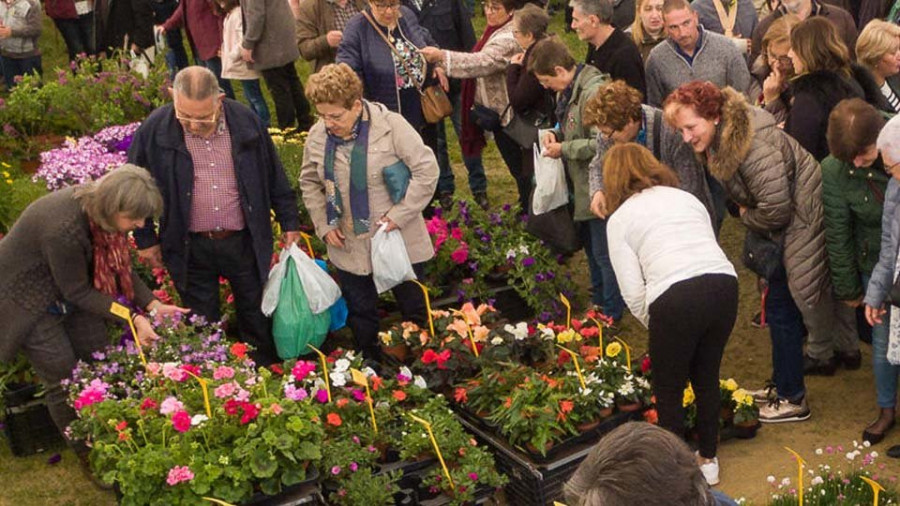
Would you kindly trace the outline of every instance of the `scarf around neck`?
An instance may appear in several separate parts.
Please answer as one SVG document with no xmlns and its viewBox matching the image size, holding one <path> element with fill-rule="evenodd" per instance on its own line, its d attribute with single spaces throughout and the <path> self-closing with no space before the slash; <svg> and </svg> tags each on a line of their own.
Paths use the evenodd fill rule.
<svg viewBox="0 0 900 506">
<path fill-rule="evenodd" d="M 355 133 L 354 138 L 345 140 L 326 131 L 326 142 L 324 160 L 324 170 L 326 181 L 326 212 L 328 224 L 333 227 L 338 227 L 344 211 L 341 195 L 336 178 L 334 167 L 336 151 L 339 146 L 353 142 L 350 158 L 350 209 L 353 219 L 353 234 L 360 235 L 367 233 L 370 229 L 370 221 L 367 182 L 367 157 L 369 130 L 370 124 L 368 112 L 368 106 L 364 104 L 364 110 L 354 127 Z"/>
<path fill-rule="evenodd" d="M 126 234 L 108 232 L 104 230 L 89 218 L 89 224 L 92 237 L 93 257 L 93 284 L 95 289 L 114 298 L 121 294 L 131 301 L 134 297 L 134 290 L 131 267 L 131 259 Z"/>
</svg>

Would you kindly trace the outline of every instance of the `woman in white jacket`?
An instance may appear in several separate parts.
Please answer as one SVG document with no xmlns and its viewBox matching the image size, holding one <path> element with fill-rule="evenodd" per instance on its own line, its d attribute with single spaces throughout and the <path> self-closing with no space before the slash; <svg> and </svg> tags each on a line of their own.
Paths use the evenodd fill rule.
<svg viewBox="0 0 900 506">
<path fill-rule="evenodd" d="M 223 31 L 223 39 L 221 48 L 222 78 L 239 80 L 242 85 L 245 97 L 254 111 L 266 127 L 270 125 L 271 116 L 260 86 L 260 72 L 249 68 L 241 56 L 241 51 L 243 39 L 243 23 L 239 0 L 215 0 L 215 5 L 220 14 L 224 16 Z"/>
<path fill-rule="evenodd" d="M 700 438 L 697 460 L 710 486 L 719 482 L 718 461 L 716 457 L 719 407 L 719 371 L 722 355 L 736 318 L 738 297 L 736 272 L 717 243 L 709 213 L 696 197 L 678 188 L 678 179 L 673 171 L 655 159 L 650 151 L 635 142 L 613 146 L 607 153 L 603 170 L 608 209 L 612 211 L 607 227 L 610 258 L 624 299 L 633 315 L 649 328 L 649 352 L 654 365 L 653 388 L 657 401 L 660 425 L 681 436 L 684 432 L 683 392 L 689 380 L 697 399 L 697 428 Z"/>
</svg>

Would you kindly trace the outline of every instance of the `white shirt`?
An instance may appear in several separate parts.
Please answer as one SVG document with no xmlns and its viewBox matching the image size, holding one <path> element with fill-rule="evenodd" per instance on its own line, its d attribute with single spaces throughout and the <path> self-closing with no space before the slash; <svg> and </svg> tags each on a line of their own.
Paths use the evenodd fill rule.
<svg viewBox="0 0 900 506">
<path fill-rule="evenodd" d="M 696 197 L 679 189 L 663 186 L 656 186 L 631 196 L 608 218 L 607 231 L 610 258 L 622 295 L 632 314 L 646 327 L 649 322 L 648 307 L 675 283 L 707 274 L 726 274 L 737 277 L 735 269 L 717 243 L 708 212 Z"/>
</svg>

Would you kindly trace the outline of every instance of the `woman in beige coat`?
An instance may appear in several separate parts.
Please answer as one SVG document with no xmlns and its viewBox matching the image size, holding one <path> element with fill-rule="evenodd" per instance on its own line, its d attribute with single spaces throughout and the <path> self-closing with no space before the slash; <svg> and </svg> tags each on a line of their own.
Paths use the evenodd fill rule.
<svg viewBox="0 0 900 506">
<path fill-rule="evenodd" d="M 389 111 L 384 105 L 362 100 L 362 83 L 350 66 L 342 63 L 327 65 L 308 79 L 306 96 L 317 111 L 320 120 L 310 130 L 305 146 L 300 178 L 302 196 L 318 235 L 326 242 L 329 258 L 337 268 L 338 278 L 349 309 L 348 324 L 353 332 L 357 347 L 371 360 L 380 356 L 377 338 L 379 323 L 376 305 L 378 296 L 372 276 L 371 239 L 377 229 L 385 223 L 387 231 L 400 229 L 413 268 L 420 278 L 423 273 L 423 263 L 433 257 L 433 248 L 421 213 L 433 196 L 439 172 L 434 154 L 423 142 L 412 126 L 399 114 Z M 394 287 L 393 292 L 404 320 L 424 323 L 427 312 L 423 295 L 417 284 L 406 282 Z M 397 185 L 387 186 L 386 177 L 404 173 L 404 164 L 409 174 L 405 195 Z"/>
<path fill-rule="evenodd" d="M 487 25 L 484 33 L 471 52 L 448 51 L 434 47 L 426 47 L 420 50 L 429 63 L 435 63 L 444 69 L 448 77 L 464 79 L 461 95 L 462 121 L 461 144 L 463 155 L 469 157 L 479 156 L 485 144 L 484 130 L 492 131 L 499 151 L 511 174 L 517 182 L 521 202 L 527 202 L 531 179 L 522 175 L 522 150 L 514 140 L 503 132 L 502 127 L 508 124 L 513 115 L 506 84 L 507 69 L 513 56 L 524 52 L 514 37 L 515 25 L 512 21 L 514 12 L 526 3 L 522 0 L 484 0 L 484 8 Z M 493 115 L 493 126 L 486 123 L 477 126 L 476 121 L 486 115 Z"/>
</svg>

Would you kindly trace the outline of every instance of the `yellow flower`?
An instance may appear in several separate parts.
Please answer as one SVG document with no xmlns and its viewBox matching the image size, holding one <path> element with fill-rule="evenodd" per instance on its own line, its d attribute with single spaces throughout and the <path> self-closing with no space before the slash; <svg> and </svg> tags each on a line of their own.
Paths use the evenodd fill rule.
<svg viewBox="0 0 900 506">
<path fill-rule="evenodd" d="M 5 162 L 0 162 L 0 166 L 1 166 L 5 168 L 12 168 L 10 167 L 12 166 Z"/>
<path fill-rule="evenodd" d="M 695 399 L 695 395 L 690 382 L 684 391 L 683 398 L 683 407 L 687 407 L 693 403 Z"/>
<path fill-rule="evenodd" d="M 9 179 L 6 179 L 6 183 L 9 185 L 12 185 L 13 184 L 13 180 Z"/>
<path fill-rule="evenodd" d="M 557 339 L 559 343 L 566 343 L 570 342 L 574 340 L 576 335 L 575 331 L 571 329 L 566 330 L 561 332 L 557 334 Z"/>
<path fill-rule="evenodd" d="M 379 338 L 385 346 L 391 346 L 392 342 L 392 337 L 390 333 L 388 332 L 379 332 L 378 335 Z"/>
<path fill-rule="evenodd" d="M 10 173 L 7 171 L 3 171 L 2 174 L 4 178 L 8 178 L 10 177 Z"/>
<path fill-rule="evenodd" d="M 754 400 L 751 394 L 747 391 L 743 389 L 738 389 L 733 392 L 732 396 L 732 400 L 739 406 L 753 406 Z"/>
<path fill-rule="evenodd" d="M 730 391 L 734 391 L 738 389 L 738 385 L 736 381 L 732 378 L 730 378 L 725 381 L 724 382 L 724 388 Z"/>
<path fill-rule="evenodd" d="M 609 357 L 614 357 L 618 356 L 621 352 L 622 348 L 621 344 L 617 342 L 614 342 L 607 345 L 606 350 L 606 355 Z"/>
</svg>

